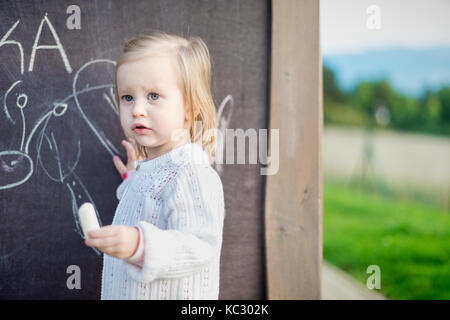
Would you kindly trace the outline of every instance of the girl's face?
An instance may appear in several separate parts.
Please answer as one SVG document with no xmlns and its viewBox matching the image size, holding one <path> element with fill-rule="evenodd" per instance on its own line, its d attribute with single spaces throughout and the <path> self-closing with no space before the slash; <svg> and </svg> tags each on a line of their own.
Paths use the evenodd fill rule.
<svg viewBox="0 0 450 320">
<path fill-rule="evenodd" d="M 117 70 L 117 88 L 120 101 L 120 119 L 121 125 L 126 135 L 134 138 L 139 145 L 148 147 L 149 160 L 168 152 L 183 142 L 188 142 L 187 135 L 181 135 L 179 130 L 188 130 L 187 112 L 182 91 L 180 89 L 175 57 L 170 54 L 155 54 L 136 60 L 123 63 Z M 145 129 L 135 128 L 141 124 Z"/>
</svg>

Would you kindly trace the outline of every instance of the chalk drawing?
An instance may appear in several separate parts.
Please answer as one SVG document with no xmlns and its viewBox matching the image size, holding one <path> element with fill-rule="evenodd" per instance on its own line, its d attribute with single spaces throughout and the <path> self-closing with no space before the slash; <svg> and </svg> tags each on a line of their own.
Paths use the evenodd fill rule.
<svg viewBox="0 0 450 320">
<path fill-rule="evenodd" d="M 85 72 L 89 73 L 90 68 L 96 66 L 105 70 L 105 75 L 109 75 L 107 69 L 115 67 L 115 62 L 107 59 L 98 59 L 84 63 L 73 77 L 71 93 L 61 99 L 56 99 L 47 106 L 48 111 L 33 124 L 29 125 L 26 118 L 26 111 L 32 101 L 22 88 L 23 84 L 22 80 L 15 80 L 3 94 L 2 105 L 6 121 L 16 126 L 21 126 L 21 135 L 20 144 L 17 149 L 5 150 L 0 151 L 0 191 L 17 187 L 27 182 L 36 170 L 40 167 L 47 177 L 54 182 L 64 185 L 71 198 L 71 208 L 75 226 L 74 231 L 83 239 L 83 235 L 77 212 L 82 203 L 87 201 L 93 203 L 101 227 L 102 222 L 94 201 L 82 180 L 76 173 L 82 152 L 80 138 L 76 143 L 76 157 L 68 164 L 63 164 L 61 150 L 54 132 L 49 124 L 51 119 L 58 120 L 63 118 L 70 106 L 74 104 L 76 109 L 93 134 L 111 156 L 120 154 L 119 150 L 107 136 L 104 131 L 97 127 L 93 120 L 87 116 L 85 109 L 93 106 L 80 103 L 80 96 L 92 92 L 98 92 L 106 102 L 108 108 L 104 108 L 101 112 L 111 112 L 113 117 L 119 117 L 118 107 L 115 100 L 113 83 L 91 86 L 87 83 L 83 88 L 79 88 L 80 75 Z M 72 69 L 66 52 L 46 12 L 40 23 L 32 48 L 28 72 L 33 72 L 37 50 L 59 50 L 65 69 L 70 76 Z M 227 95 L 220 104 L 217 116 L 218 130 L 219 134 L 216 154 L 223 158 L 225 136 L 222 134 L 229 125 L 233 108 L 233 99 L 232 95 Z M 19 49 L 20 59 L 20 74 L 24 76 L 24 55 L 23 48 L 20 42 L 8 39 L 19 24 L 20 18 L 14 24 L 0 40 L 0 47 L 7 45 L 15 45 Z M 56 44 L 52 45 L 38 45 L 44 23 L 49 28 Z M 20 119 L 13 119 L 11 113 L 13 106 L 19 109 Z M 30 154 L 30 146 L 35 140 L 36 156 L 34 160 Z M 15 106 L 8 105 L 9 97 L 16 93 Z M 219 175 L 222 171 L 222 165 L 213 163 Z M 27 137 L 27 124 L 31 129 Z M 99 256 L 100 252 L 96 249 L 92 248 Z M 47 161 L 43 160 L 45 154 Z M 53 164 L 47 159 L 52 159 Z M 13 252 L 21 251 L 17 249 Z"/>
</svg>

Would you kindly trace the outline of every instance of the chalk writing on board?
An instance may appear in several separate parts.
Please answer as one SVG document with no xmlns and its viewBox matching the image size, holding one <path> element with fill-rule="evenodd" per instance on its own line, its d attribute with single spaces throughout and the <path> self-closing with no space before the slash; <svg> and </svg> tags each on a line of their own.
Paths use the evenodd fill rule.
<svg viewBox="0 0 450 320">
<path fill-rule="evenodd" d="M 114 61 L 99 59 L 84 64 L 73 78 L 72 93 L 64 98 L 53 101 L 50 106 L 50 110 L 33 125 L 30 133 L 26 137 L 27 123 L 24 110 L 29 102 L 27 95 L 23 93 L 18 94 L 16 101 L 16 106 L 20 111 L 20 121 L 13 119 L 8 111 L 11 107 L 7 105 L 8 96 L 21 84 L 21 80 L 14 82 L 5 93 L 3 100 L 3 108 L 7 120 L 16 125 L 21 125 L 22 133 L 20 147 L 16 150 L 4 150 L 0 152 L 2 182 L 0 190 L 16 187 L 26 182 L 39 166 L 50 180 L 65 185 L 71 197 L 71 207 L 75 225 L 75 231 L 83 238 L 78 218 L 77 212 L 82 203 L 87 201 L 95 204 L 89 192 L 83 183 L 81 178 L 75 173 L 81 154 L 81 146 L 79 138 L 76 147 L 76 156 L 70 165 L 65 165 L 61 160 L 61 151 L 49 122 L 51 118 L 62 118 L 68 109 L 69 101 L 73 100 L 82 117 L 87 123 L 104 147 L 112 154 L 118 151 L 106 137 L 103 132 L 94 127 L 84 112 L 79 96 L 97 90 L 110 89 L 110 98 L 104 93 L 103 97 L 108 105 L 114 101 L 113 90 L 113 84 L 108 84 L 89 87 L 87 84 L 82 90 L 77 90 L 77 83 L 80 73 L 91 65 L 98 63 L 108 63 L 114 65 Z M 35 136 L 37 156 L 34 161 L 30 155 L 30 144 Z M 45 159 L 54 159 L 57 163 L 50 163 L 42 160 L 42 155 L 46 153 L 52 154 Z M 101 219 L 96 208 L 97 215 L 101 224 Z M 57 168 L 56 172 L 52 172 L 52 168 Z M 97 249 L 93 248 L 98 254 Z"/>
<path fill-rule="evenodd" d="M 7 150 L 0 150 L 0 191 L 17 187 L 27 182 L 33 174 L 40 168 L 49 179 L 64 186 L 71 199 L 70 206 L 75 226 L 74 230 L 82 239 L 83 237 L 77 212 L 82 203 L 89 202 L 93 204 L 101 226 L 101 219 L 94 201 L 81 178 L 76 172 L 82 152 L 80 137 L 76 139 L 75 151 L 71 150 L 69 164 L 62 161 L 64 152 L 51 124 L 61 122 L 67 111 L 75 105 L 75 109 L 90 129 L 92 133 L 111 156 L 121 153 L 104 131 L 100 129 L 93 119 L 84 111 L 92 105 L 80 102 L 80 97 L 92 92 L 97 93 L 102 97 L 105 107 L 100 111 L 109 113 L 118 118 L 119 114 L 113 90 L 115 84 L 109 83 L 92 86 L 80 82 L 80 75 L 94 73 L 93 68 L 99 68 L 110 76 L 110 70 L 114 68 L 116 62 L 106 59 L 98 59 L 84 63 L 73 77 L 71 93 L 65 97 L 56 99 L 47 105 L 47 112 L 32 124 L 27 123 L 27 111 L 32 101 L 25 92 L 23 80 L 15 79 L 0 98 L 3 114 L 8 122 L 21 129 L 20 144 L 15 148 Z M 72 69 L 69 58 L 46 12 L 40 23 L 31 52 L 28 73 L 33 72 L 37 50 L 57 50 L 60 54 L 65 69 L 68 75 L 72 74 Z M 219 135 L 228 128 L 233 110 L 233 99 L 231 95 L 227 95 L 220 104 L 217 116 L 218 130 L 219 137 L 216 154 L 223 156 L 224 150 L 224 135 Z M 17 40 L 8 40 L 20 22 L 19 18 L 0 40 L 0 47 L 7 45 L 17 46 L 20 60 L 20 74 L 24 76 L 24 63 L 25 59 L 22 44 Z M 48 27 L 55 41 L 55 45 L 38 45 L 44 24 Z M 222 171 L 222 165 L 218 163 L 213 163 L 219 175 Z M 19 118 L 15 119 L 12 111 L 15 106 L 19 112 Z M 35 147 L 36 155 L 34 160 L 30 152 L 30 147 Z M 92 248 L 97 254 L 101 254 L 97 249 Z"/>
</svg>

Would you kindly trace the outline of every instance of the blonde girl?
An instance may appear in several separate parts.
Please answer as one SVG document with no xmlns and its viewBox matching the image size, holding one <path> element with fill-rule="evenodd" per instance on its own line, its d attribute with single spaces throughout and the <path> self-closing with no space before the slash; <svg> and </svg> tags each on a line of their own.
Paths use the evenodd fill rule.
<svg viewBox="0 0 450 320">
<path fill-rule="evenodd" d="M 211 93 L 211 65 L 209 52 L 205 42 L 196 36 L 188 39 L 163 33 L 155 33 L 127 41 L 123 53 L 116 63 L 116 97 L 121 127 L 128 139 L 122 141 L 128 157 L 126 166 L 116 155 L 112 160 L 123 179 L 116 192 L 119 203 L 111 225 L 89 233 L 86 245 L 95 247 L 104 253 L 101 299 L 218 299 L 220 259 L 224 213 L 224 199 L 221 179 L 211 166 L 215 156 L 216 140 L 216 112 Z"/>
</svg>

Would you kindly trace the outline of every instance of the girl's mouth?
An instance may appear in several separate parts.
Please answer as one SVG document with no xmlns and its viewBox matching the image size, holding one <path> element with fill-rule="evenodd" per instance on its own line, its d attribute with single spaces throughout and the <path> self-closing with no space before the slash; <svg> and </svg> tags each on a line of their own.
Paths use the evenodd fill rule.
<svg viewBox="0 0 450 320">
<path fill-rule="evenodd" d="M 138 134 L 143 134 L 148 133 L 151 129 L 144 127 L 139 126 L 139 127 L 134 128 L 133 131 Z"/>
</svg>

